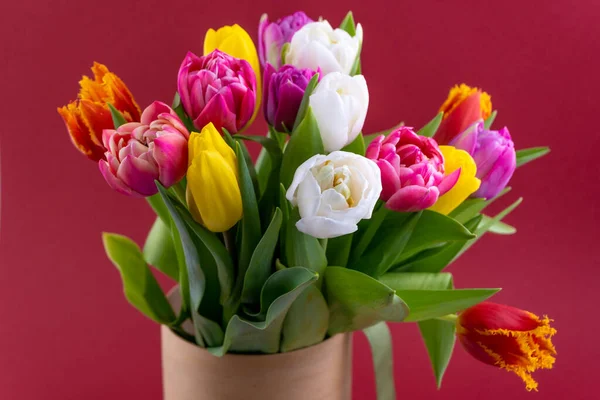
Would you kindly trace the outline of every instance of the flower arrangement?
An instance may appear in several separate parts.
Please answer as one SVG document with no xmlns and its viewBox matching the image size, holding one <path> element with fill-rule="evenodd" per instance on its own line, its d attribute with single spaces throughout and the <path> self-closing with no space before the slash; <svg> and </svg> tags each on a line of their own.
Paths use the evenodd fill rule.
<svg viewBox="0 0 600 400">
<path fill-rule="evenodd" d="M 125 84 L 102 64 L 92 65 L 93 78 L 82 78 L 78 99 L 58 109 L 76 148 L 97 164 L 109 187 L 124 195 L 145 198 L 158 216 L 142 249 L 123 235 L 103 234 L 106 253 L 120 272 L 127 300 L 143 314 L 219 357 L 227 353 L 267 353 L 288 352 L 320 343 L 335 334 L 364 330 L 373 347 L 389 346 L 390 336 L 386 322 L 417 322 L 439 386 L 456 340 L 477 360 L 517 373 L 524 381 L 528 390 L 538 390 L 531 372 L 552 367 L 556 353 L 551 341 L 554 332 L 549 319 L 512 307 L 486 302 L 500 289 L 455 289 L 452 274 L 442 271 L 486 233 L 511 234 L 516 230 L 501 220 L 521 203 L 521 198 L 493 217 L 486 215 L 485 208 L 511 189 L 507 186 L 516 168 L 548 153 L 545 147 L 516 150 L 508 129 L 492 130 L 495 115 L 489 94 L 465 84 L 454 86 L 432 122 L 417 130 L 403 124 L 380 134 L 362 134 L 369 105 L 368 84 L 361 71 L 362 26 L 355 23 L 351 12 L 335 30 L 327 20 L 314 21 L 301 11 L 272 22 L 264 15 L 258 27 L 258 50 L 247 32 L 237 25 L 207 31 L 202 56 L 188 52 L 179 68 L 176 96 L 171 106 L 157 100 L 142 110 Z M 150 265 L 177 282 L 182 307 L 174 308 L 155 280 Z M 267 136 L 244 134 L 261 109 L 270 128 Z M 382 363 L 376 363 L 378 393 L 389 392 L 391 383 L 381 378 Z M 260 143 L 262 150 L 255 164 L 246 147 L 248 141 Z"/>
</svg>

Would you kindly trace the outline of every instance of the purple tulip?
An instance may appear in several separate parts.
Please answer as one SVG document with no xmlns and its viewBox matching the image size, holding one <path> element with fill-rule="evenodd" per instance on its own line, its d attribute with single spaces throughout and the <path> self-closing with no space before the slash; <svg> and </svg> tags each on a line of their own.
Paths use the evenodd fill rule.
<svg viewBox="0 0 600 400">
<path fill-rule="evenodd" d="M 178 74 L 178 90 L 184 110 L 192 120 L 196 128 L 200 130 L 209 123 L 213 123 L 217 129 L 225 128 L 232 134 L 240 131 L 248 125 L 251 120 L 256 102 L 256 77 L 250 64 L 245 60 L 237 59 L 219 50 L 215 50 L 208 55 L 199 57 L 189 51 L 183 61 Z"/>
<path fill-rule="evenodd" d="M 505 127 L 498 131 L 494 131 L 485 129 L 483 122 L 477 122 L 469 127 L 469 128 L 450 142 L 451 145 L 469 152 L 473 158 L 477 166 L 477 176 L 481 181 L 480 188 L 471 196 L 488 199 L 493 198 L 504 189 L 512 176 L 516 167 L 516 154 L 513 141 L 507 128 Z"/>
<path fill-rule="evenodd" d="M 444 160 L 436 141 L 430 138 L 417 135 L 410 127 L 401 127 L 386 136 L 382 135 L 376 138 L 367 148 L 366 157 L 375 161 L 381 170 L 382 188 L 381 199 L 386 202 L 386 207 L 393 210 L 403 212 L 412 212 L 422 210 L 430 207 L 436 202 L 438 198 L 452 188 L 458 180 L 460 173 L 460 169 L 447 176 L 444 172 Z"/>
<path fill-rule="evenodd" d="M 99 160 L 99 168 L 107 183 L 115 190 L 120 193 L 137 197 L 144 197 L 156 194 L 158 190 L 155 184 L 156 179 L 165 187 L 171 187 L 185 176 L 188 164 L 188 143 L 189 133 L 174 111 L 167 105 L 161 102 L 155 101 L 141 113 L 141 123 L 133 122 L 122 125 L 116 130 L 112 129 L 104 129 L 102 138 L 104 146 L 107 150 L 105 154 L 106 160 Z"/>
<path fill-rule="evenodd" d="M 313 22 L 304 12 L 299 11 L 280 19 L 275 22 L 269 22 L 267 14 L 262 15 L 259 25 L 258 41 L 259 47 L 259 54 L 261 65 L 266 68 L 267 63 L 272 64 L 277 70 L 281 65 L 281 50 L 284 44 L 290 42 L 294 33 L 308 23 Z"/>
<path fill-rule="evenodd" d="M 270 125 L 274 126 L 277 131 L 282 132 L 291 131 L 293 126 L 306 88 L 310 80 L 314 76 L 315 71 L 308 69 L 299 69 L 289 65 L 285 65 L 277 72 L 271 64 L 266 64 L 264 73 L 263 86 L 264 99 L 263 104 L 265 118 Z"/>
</svg>

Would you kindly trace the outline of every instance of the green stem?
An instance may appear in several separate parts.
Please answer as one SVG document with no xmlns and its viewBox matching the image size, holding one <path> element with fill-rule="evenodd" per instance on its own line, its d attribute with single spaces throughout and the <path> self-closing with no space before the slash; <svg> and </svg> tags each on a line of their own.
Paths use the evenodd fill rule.
<svg viewBox="0 0 600 400">
<path fill-rule="evenodd" d="M 354 251 L 352 252 L 351 259 L 357 261 L 362 255 L 368 246 L 390 210 L 386 208 L 384 204 L 381 204 L 378 210 L 374 214 L 372 219 L 371 219 L 365 232 L 361 237 Z"/>
<path fill-rule="evenodd" d="M 439 317 L 436 317 L 435 319 L 443 321 L 451 322 L 452 323 L 456 323 L 458 319 L 458 315 L 456 314 L 450 314 Z"/>
<path fill-rule="evenodd" d="M 179 202 L 187 208 L 186 195 L 186 191 L 185 184 L 182 180 L 176 184 L 171 187 L 172 192 L 175 196 Z"/>
<path fill-rule="evenodd" d="M 328 239 L 319 239 L 319 242 L 324 251 L 326 252 L 328 243 Z"/>
</svg>

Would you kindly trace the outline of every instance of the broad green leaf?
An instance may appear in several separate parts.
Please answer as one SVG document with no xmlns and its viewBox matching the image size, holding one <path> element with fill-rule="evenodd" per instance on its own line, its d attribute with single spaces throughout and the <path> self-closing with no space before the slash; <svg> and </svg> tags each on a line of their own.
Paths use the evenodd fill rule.
<svg viewBox="0 0 600 400">
<path fill-rule="evenodd" d="M 201 304 L 205 295 L 206 289 L 206 279 L 205 274 L 200 265 L 200 254 L 201 250 L 195 244 L 189 232 L 185 222 L 169 199 L 163 186 L 157 183 L 157 186 L 169 211 L 179 235 L 181 245 L 182 245 L 188 280 L 190 301 L 190 311 L 194 328 L 194 335 L 197 343 L 202 346 L 217 346 L 221 344 L 223 339 L 223 333 L 221 328 L 218 324 L 199 314 Z M 208 251 L 203 251 L 204 256 L 202 261 L 205 263 L 215 263 L 214 259 Z"/>
<path fill-rule="evenodd" d="M 373 239 L 372 244 L 360 258 L 356 258 L 352 257 L 349 268 L 360 271 L 370 276 L 377 278 L 383 274 L 396 263 L 399 256 L 407 245 L 420 218 L 423 212 L 422 211 L 415 213 L 397 213 L 391 212 L 386 215 L 389 217 L 384 220 L 380 228 Z M 395 224 L 388 224 L 388 229 L 383 229 L 385 223 L 394 218 Z"/>
<path fill-rule="evenodd" d="M 118 129 L 121 125 L 127 124 L 127 120 L 123 117 L 122 113 L 115 108 L 112 104 L 108 103 L 106 104 L 108 105 L 111 115 L 113 121 L 114 129 Z"/>
<path fill-rule="evenodd" d="M 280 190 L 279 205 L 282 212 L 282 225 L 280 230 L 279 239 L 279 251 L 280 257 L 285 259 L 286 249 L 286 243 L 287 227 L 289 223 L 293 223 L 293 221 L 289 221 L 291 212 L 291 206 L 289 202 L 286 197 L 286 191 L 283 185 L 280 183 Z"/>
<path fill-rule="evenodd" d="M 261 291 L 266 281 L 272 272 L 272 265 L 274 253 L 279 237 L 279 232 L 282 221 L 282 215 L 281 210 L 277 208 L 272 220 L 267 229 L 264 236 L 260 240 L 253 254 L 243 283 L 242 300 L 243 303 L 258 303 Z"/>
<path fill-rule="evenodd" d="M 182 243 L 176 226 L 173 220 L 171 218 L 170 230 L 178 263 L 178 276 L 179 290 L 182 301 L 182 308 L 181 313 L 189 312 L 191 308 L 191 303 L 189 289 L 189 284 L 186 261 Z"/>
<path fill-rule="evenodd" d="M 125 295 L 130 304 L 131 304 L 147 317 L 159 323 L 168 325 L 175 321 L 176 317 L 170 305 L 160 287 L 143 258 L 142 252 L 134 242 L 125 236 L 109 233 L 103 233 L 103 242 L 106 253 L 121 275 Z"/>
<path fill-rule="evenodd" d="M 310 96 L 314 90 L 318 83 L 319 79 L 319 73 L 315 73 L 311 79 L 308 83 L 306 88 L 298 110 L 292 131 L 293 132 L 292 137 L 294 136 L 302 121 L 304 121 L 309 111 L 309 100 Z"/>
<path fill-rule="evenodd" d="M 196 130 L 192 121 L 189 117 L 185 112 L 181 103 L 181 100 L 178 92 L 176 92 L 172 103 L 172 108 L 183 123 L 190 133 Z"/>
<path fill-rule="evenodd" d="M 418 322 L 420 332 L 426 346 L 436 380 L 437 387 L 440 388 L 445 371 L 449 363 L 454 347 L 456 339 L 455 332 L 455 324 L 451 322 L 433 319 Z"/>
<path fill-rule="evenodd" d="M 507 193 L 511 191 L 511 187 L 506 187 L 497 195 L 494 198 L 487 200 L 480 198 L 467 199 L 465 201 L 449 214 L 449 217 L 453 218 L 459 222 L 464 223 L 470 220 L 476 216 L 492 203 Z"/>
<path fill-rule="evenodd" d="M 376 386 L 377 400 L 385 400 L 396 399 L 393 365 L 392 336 L 389 328 L 386 322 L 380 322 L 370 327 L 364 328 L 363 331 L 370 345 L 375 374 Z"/>
<path fill-rule="evenodd" d="M 424 250 L 403 263 L 393 268 L 392 271 L 405 272 L 440 272 L 452 262 L 460 251 L 470 240 L 458 241 L 450 242 L 440 247 Z M 463 225 L 473 233 L 482 219 L 482 215 L 477 216 Z"/>
<path fill-rule="evenodd" d="M 297 266 L 302 266 L 317 273 L 322 276 L 327 264 L 327 260 L 325 251 L 317 239 L 311 236 L 298 231 L 295 224 L 299 217 L 297 208 L 292 211 L 291 217 L 287 222 L 287 227 L 285 247 L 285 265 L 292 267 Z"/>
<path fill-rule="evenodd" d="M 158 217 L 157 217 L 149 233 L 143 248 L 143 255 L 146 262 L 159 270 L 174 280 L 178 282 L 178 263 L 171 235 L 170 228 Z"/>
<path fill-rule="evenodd" d="M 378 279 L 379 281 L 395 290 L 415 290 L 438 289 L 447 289 L 452 287 L 452 275 L 448 273 L 409 272 L 391 272 L 383 275 Z"/>
<path fill-rule="evenodd" d="M 449 241 L 458 241 L 474 239 L 476 236 L 465 227 L 454 219 L 433 211 L 424 210 L 422 216 L 416 224 L 408 242 L 400 255 L 395 259 L 396 263 L 406 260 L 421 251 Z M 381 226 L 382 236 L 380 240 L 385 240 L 386 235 L 394 234 L 397 229 L 394 218 L 388 218 Z"/>
<path fill-rule="evenodd" d="M 511 235 L 517 232 L 516 228 L 510 225 L 500 221 L 497 221 L 489 227 L 488 232 L 497 234 L 502 235 Z M 487 224 L 492 218 L 485 215 L 482 215 L 483 219 L 483 224 Z"/>
<path fill-rule="evenodd" d="M 154 211 L 158 217 L 160 217 L 163 222 L 169 226 L 170 224 L 170 216 L 168 211 L 162 199 L 161 195 L 158 193 L 152 196 L 146 197 L 146 199 L 150 206 Z"/>
<path fill-rule="evenodd" d="M 381 321 L 402 322 L 408 314 L 409 309 L 403 300 L 395 294 L 394 290 L 373 278 L 361 272 L 341 267 L 327 267 L 325 271 L 325 291 L 330 310 L 329 335 L 363 329 Z"/>
<path fill-rule="evenodd" d="M 355 263 L 360 259 L 370 244 L 381 225 L 385 219 L 392 211 L 385 207 L 385 205 L 382 201 L 378 201 L 374 208 L 371 219 L 363 219 L 358 224 L 358 231 L 353 234 L 353 241 L 351 255 L 350 259 Z M 334 266 L 339 264 L 330 264 Z"/>
<path fill-rule="evenodd" d="M 443 117 L 443 112 L 440 112 L 429 122 L 422 128 L 416 133 L 419 135 L 429 137 L 433 137 L 437 131 L 442 121 Z"/>
<path fill-rule="evenodd" d="M 352 234 L 349 234 L 333 238 L 328 239 L 328 242 L 326 252 L 327 263 L 330 265 L 345 267 L 347 266 L 350 253 L 352 245 L 353 236 Z"/>
<path fill-rule="evenodd" d="M 491 114 L 484 122 L 484 127 L 489 130 L 491 127 L 491 126 L 496 118 L 498 112 L 496 111 L 498 110 L 494 110 Z"/>
<path fill-rule="evenodd" d="M 287 188 L 289 187 L 297 168 L 304 162 L 314 155 L 325 153 L 318 126 L 311 109 L 309 106 L 306 116 L 294 131 L 283 155 L 281 170 L 281 183 Z"/>
<path fill-rule="evenodd" d="M 356 27 L 352 11 L 349 11 L 346 15 L 339 27 L 341 29 L 345 31 L 352 37 L 356 36 L 356 32 L 355 27 Z"/>
<path fill-rule="evenodd" d="M 359 133 L 355 140 L 343 148 L 342 151 L 344 151 L 354 153 L 363 156 L 365 156 L 365 144 L 362 133 Z"/>
<path fill-rule="evenodd" d="M 454 290 L 450 289 L 446 290 L 407 290 L 401 289 L 396 291 L 396 294 L 401 297 L 408 306 L 410 310 L 409 315 L 405 318 L 405 322 L 415 322 L 440 317 L 458 312 L 481 302 L 487 299 L 501 289 L 460 289 Z"/>
<path fill-rule="evenodd" d="M 329 309 L 327 303 L 319 289 L 314 285 L 310 285 L 303 291 L 293 303 L 288 311 L 283 323 L 281 344 L 280 348 L 281 352 L 286 352 L 313 345 L 323 341 L 327 333 L 329 322 Z"/>
<path fill-rule="evenodd" d="M 222 346 L 207 349 L 214 355 L 221 356 L 230 351 L 248 353 L 260 352 L 265 353 L 275 353 L 279 351 L 282 325 L 287 312 L 294 301 L 303 291 L 308 286 L 317 280 L 317 274 L 302 267 L 291 267 L 274 273 L 264 285 L 262 300 L 273 299 L 267 308 L 266 317 L 263 321 L 251 321 L 235 314 L 230 320 L 226 329 L 224 341 Z M 284 274 L 287 284 L 281 284 L 281 279 L 280 274 Z"/>
<path fill-rule="evenodd" d="M 516 166 L 519 167 L 526 164 L 547 154 L 551 151 L 548 147 L 533 147 L 535 148 L 522 149 L 516 151 Z"/>
<path fill-rule="evenodd" d="M 186 209 L 182 207 L 176 207 L 168 196 L 165 188 L 159 182 L 157 185 L 165 203 L 169 209 L 174 220 L 176 215 L 178 221 L 184 221 L 185 223 L 202 243 L 213 257 L 217 267 L 218 277 L 220 285 L 220 301 L 222 305 L 230 296 L 233 284 L 233 264 L 230 256 L 227 250 L 221 241 L 211 232 L 194 221 L 192 217 Z"/>
<path fill-rule="evenodd" d="M 252 159 L 245 144 L 242 142 L 238 142 L 241 149 L 241 152 L 245 161 L 246 166 L 253 185 L 255 195 L 257 200 L 260 198 L 260 188 L 257 173 Z M 238 160 L 239 163 L 239 157 Z"/>
</svg>

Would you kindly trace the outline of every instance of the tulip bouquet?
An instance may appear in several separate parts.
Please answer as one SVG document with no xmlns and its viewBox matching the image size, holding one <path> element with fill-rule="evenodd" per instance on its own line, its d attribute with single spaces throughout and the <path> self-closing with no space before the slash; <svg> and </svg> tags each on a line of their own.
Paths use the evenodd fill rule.
<svg viewBox="0 0 600 400">
<path fill-rule="evenodd" d="M 402 124 L 380 134 L 362 134 L 370 93 L 359 62 L 364 32 L 350 12 L 337 29 L 325 20 L 313 21 L 301 11 L 273 22 L 263 15 L 258 28 L 258 52 L 249 34 L 236 24 L 207 32 L 202 56 L 189 52 L 184 58 L 175 81 L 178 90 L 171 106 L 157 100 L 141 111 L 126 85 L 102 64 L 93 64 L 94 79 L 83 77 L 78 100 L 58 109 L 77 148 L 96 163 L 109 186 L 123 195 L 145 198 L 157 215 L 142 251 L 133 241 L 121 235 L 104 233 L 104 249 L 121 274 L 126 298 L 140 312 L 214 354 L 287 352 L 317 344 L 338 333 L 364 330 L 375 351 L 391 346 L 387 322 L 416 322 L 420 328 L 439 386 L 457 337 L 467 351 L 479 360 L 514 372 L 524 380 L 529 391 L 538 387 L 530 372 L 553 367 L 555 351 L 550 339 L 555 332 L 548 319 L 512 307 L 484 302 L 500 289 L 455 289 L 452 274 L 442 271 L 486 233 L 513 234 L 516 229 L 501 220 L 521 203 L 521 198 L 493 217 L 486 214 L 486 207 L 510 190 L 507 185 L 516 168 L 549 152 L 543 147 L 516 151 L 507 127 L 496 131 L 491 127 L 495 117 L 489 94 L 463 84 L 453 87 L 434 119 L 419 130 Z M 182 305 L 174 307 L 160 288 L 149 265 L 176 281 Z M 269 128 L 268 135 L 245 134 L 261 107 Z M 391 393 L 383 366 L 391 363 L 377 361 L 378 393 Z M 263 148 L 254 164 L 245 143 L 256 142 Z M 390 350 L 373 352 L 384 358 L 392 356 Z"/>
</svg>

